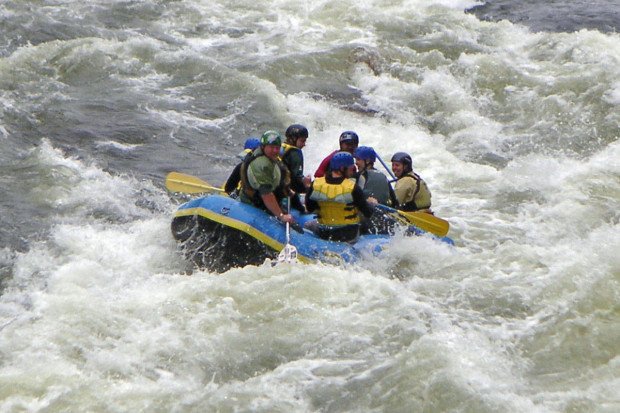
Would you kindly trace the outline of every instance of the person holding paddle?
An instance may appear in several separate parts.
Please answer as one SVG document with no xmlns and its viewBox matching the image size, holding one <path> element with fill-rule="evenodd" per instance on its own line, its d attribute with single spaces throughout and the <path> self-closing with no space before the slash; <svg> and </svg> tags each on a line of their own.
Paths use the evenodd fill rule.
<svg viewBox="0 0 620 413">
<path fill-rule="evenodd" d="M 377 158 L 376 152 L 372 147 L 366 146 L 359 146 L 353 154 L 358 171 L 356 179 L 356 183 L 362 188 L 364 193 L 367 198 L 371 196 L 377 199 L 378 203 L 389 206 L 395 206 L 398 202 L 391 186 L 386 176 L 375 168 L 374 164 Z"/>
<path fill-rule="evenodd" d="M 391 157 L 392 166 L 392 170 L 397 179 L 395 185 L 394 190 L 398 203 L 397 209 L 403 211 L 418 211 L 432 213 L 431 209 L 431 194 L 424 180 L 412 170 L 412 159 L 410 155 L 404 152 L 397 152 Z"/>
<path fill-rule="evenodd" d="M 291 189 L 295 192 L 291 197 L 291 206 L 305 214 L 305 208 L 300 199 L 299 193 L 306 193 L 311 183 L 311 179 L 310 175 L 304 177 L 304 159 L 302 150 L 306 144 L 308 136 L 308 129 L 304 126 L 300 124 L 292 124 L 286 130 L 285 134 L 286 142 L 282 144 L 281 154 L 280 157 L 282 161 L 289 169 L 291 176 Z"/>
<path fill-rule="evenodd" d="M 283 212 L 282 203 L 289 195 L 290 174 L 287 167 L 280 161 L 279 157 L 282 141 L 281 135 L 276 131 L 271 130 L 264 132 L 260 139 L 260 146 L 243 163 L 241 169 L 241 183 L 240 200 L 245 203 L 254 205 L 269 212 L 283 222 L 293 224 L 295 220 L 291 214 Z"/>
<path fill-rule="evenodd" d="M 371 217 L 376 200 L 371 197 L 367 201 L 361 188 L 355 184 L 353 177 L 356 169 L 353 157 L 349 152 L 338 152 L 331 159 L 328 172 L 326 176 L 315 179 L 306 195 L 306 207 L 309 212 L 317 211 L 317 220 L 306 222 L 306 227 L 323 239 L 339 241 L 355 242 L 359 236 L 361 223 L 359 211 L 367 218 Z"/>
</svg>

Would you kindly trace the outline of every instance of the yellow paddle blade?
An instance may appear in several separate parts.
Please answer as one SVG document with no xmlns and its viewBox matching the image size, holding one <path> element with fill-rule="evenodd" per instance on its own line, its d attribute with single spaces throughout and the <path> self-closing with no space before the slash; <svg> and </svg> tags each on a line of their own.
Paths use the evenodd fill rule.
<svg viewBox="0 0 620 413">
<path fill-rule="evenodd" d="M 424 212 L 410 212 L 398 210 L 398 214 L 404 217 L 414 225 L 423 230 L 434 234 L 441 237 L 446 236 L 449 230 L 449 222 L 445 220 Z"/>
<path fill-rule="evenodd" d="M 449 232 L 449 222 L 430 214 L 418 211 L 416 212 L 410 212 L 398 210 L 382 204 L 378 204 L 375 206 L 405 224 L 412 224 L 420 229 L 443 238 Z"/>
<path fill-rule="evenodd" d="M 165 185 L 170 192 L 179 192 L 192 194 L 197 193 L 216 193 L 224 195 L 225 191 L 222 189 L 209 185 L 209 183 L 196 177 L 178 172 L 171 172 L 166 176 Z"/>
</svg>

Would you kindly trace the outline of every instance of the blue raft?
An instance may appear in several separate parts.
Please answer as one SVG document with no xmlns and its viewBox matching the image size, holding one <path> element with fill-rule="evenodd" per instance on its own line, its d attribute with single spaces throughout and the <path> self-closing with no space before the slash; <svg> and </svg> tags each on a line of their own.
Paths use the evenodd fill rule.
<svg viewBox="0 0 620 413">
<path fill-rule="evenodd" d="M 182 248 L 187 258 L 194 262 L 197 266 L 222 273 L 232 267 L 261 264 L 268 258 L 275 259 L 286 243 L 286 234 L 285 225 L 264 211 L 226 196 L 211 194 L 183 203 L 176 212 L 171 225 L 173 235 L 176 240 L 182 243 Z M 392 236 L 385 234 L 377 235 L 373 234 L 361 235 L 355 244 L 325 240 L 318 237 L 311 231 L 306 230 L 302 233 L 290 230 L 290 242 L 297 248 L 299 260 L 303 262 L 324 262 L 337 264 L 357 262 L 365 254 L 379 254 L 390 241 Z M 301 214 L 297 211 L 292 211 L 296 221 L 302 226 L 307 221 L 315 218 L 315 214 Z M 408 229 L 417 235 L 425 232 L 413 226 Z M 454 244 L 450 237 L 436 238 L 449 244 Z"/>
</svg>

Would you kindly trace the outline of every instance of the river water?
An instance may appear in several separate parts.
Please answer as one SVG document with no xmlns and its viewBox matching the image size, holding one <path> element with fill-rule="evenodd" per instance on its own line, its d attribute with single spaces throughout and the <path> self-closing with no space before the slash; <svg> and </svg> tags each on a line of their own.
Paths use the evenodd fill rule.
<svg viewBox="0 0 620 413">
<path fill-rule="evenodd" d="M 3 0 L 0 11 L 0 412 L 61 412 L 620 412 L 620 143 L 620 39 L 616 1 L 580 2 L 498 1 L 466 13 L 476 1 L 442 0 L 305 2 L 293 1 L 152 0 L 134 1 L 51 1 Z M 333 148 L 341 131 L 353 129 L 386 160 L 396 151 L 411 152 L 415 169 L 430 185 L 435 213 L 450 221 L 454 248 L 424 237 L 397 239 L 382 257 L 369 257 L 358 266 L 301 265 L 236 268 L 220 276 L 195 270 L 190 277 L 169 230 L 171 215 L 183 199 L 165 192 L 163 179 L 170 170 L 193 174 L 218 185 L 226 178 L 246 137 L 273 128 L 281 130 L 294 121 L 309 127 L 305 167 L 311 172 Z"/>
</svg>

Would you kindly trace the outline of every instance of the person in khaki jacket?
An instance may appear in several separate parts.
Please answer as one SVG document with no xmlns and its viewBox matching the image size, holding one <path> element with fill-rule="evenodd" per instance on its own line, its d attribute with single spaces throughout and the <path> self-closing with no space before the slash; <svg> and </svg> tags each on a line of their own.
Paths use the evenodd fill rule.
<svg viewBox="0 0 620 413">
<path fill-rule="evenodd" d="M 410 155 L 404 152 L 397 152 L 391 157 L 392 166 L 392 170 L 397 179 L 394 190 L 398 203 L 397 209 L 404 211 L 421 211 L 431 213 L 431 194 L 425 181 L 417 174 L 412 171 L 412 159 Z"/>
</svg>

